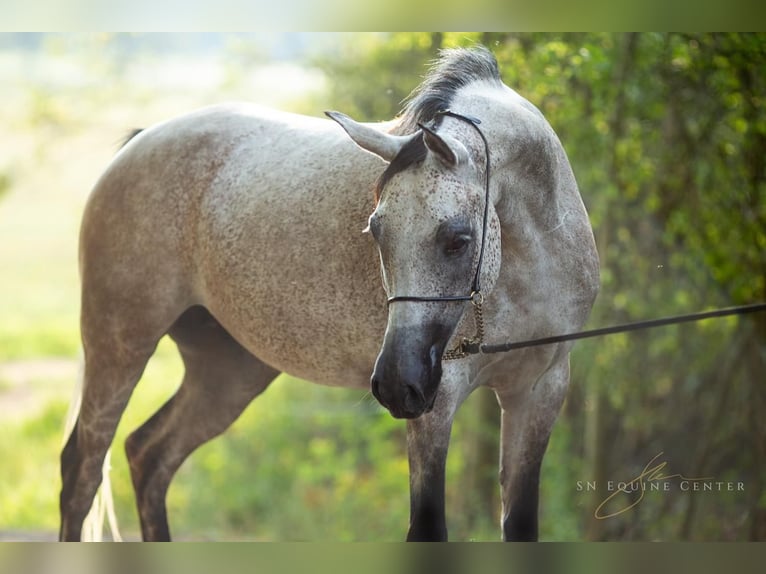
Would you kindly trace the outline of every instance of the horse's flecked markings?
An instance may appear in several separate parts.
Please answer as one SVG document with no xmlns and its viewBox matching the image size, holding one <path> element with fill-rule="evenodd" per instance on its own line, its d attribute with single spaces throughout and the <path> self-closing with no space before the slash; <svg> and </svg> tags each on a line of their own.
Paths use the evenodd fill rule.
<svg viewBox="0 0 766 574">
<path fill-rule="evenodd" d="M 487 342 L 525 339 L 578 329 L 586 319 L 598 288 L 598 260 L 587 215 L 561 144 L 535 107 L 501 83 L 494 56 L 483 48 L 445 51 L 396 121 L 385 125 L 361 124 L 334 112 L 333 121 L 285 114 L 243 104 L 210 107 L 142 131 L 119 152 L 94 189 L 84 215 L 81 234 L 82 332 L 86 363 L 82 411 L 62 455 L 61 540 L 76 540 L 99 482 L 101 465 L 121 414 L 158 340 L 168 332 L 178 345 L 187 372 L 177 394 L 126 442 L 144 539 L 170 539 L 164 497 L 174 472 L 196 447 L 223 432 L 280 371 L 319 383 L 368 389 L 394 416 L 407 418 L 411 505 L 410 540 L 445 539 L 444 470 L 453 416 L 462 402 L 480 384 L 494 389 L 502 410 L 501 476 L 504 538 L 536 539 L 539 466 L 567 386 L 569 344 L 442 362 L 442 352 L 475 330 L 469 302 L 399 301 L 386 305 L 388 296 L 463 296 L 471 289 L 483 235 L 485 256 L 479 269 Z M 483 228 L 488 151 L 471 121 L 436 113 L 445 108 L 476 119 L 491 151 L 487 228 Z"/>
</svg>

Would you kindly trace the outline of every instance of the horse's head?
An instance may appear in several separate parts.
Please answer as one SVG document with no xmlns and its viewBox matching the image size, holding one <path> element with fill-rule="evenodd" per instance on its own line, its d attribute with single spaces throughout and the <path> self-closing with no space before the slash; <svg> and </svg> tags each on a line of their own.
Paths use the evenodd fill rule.
<svg viewBox="0 0 766 574">
<path fill-rule="evenodd" d="M 488 206 L 485 225 L 485 149 L 477 131 L 452 118 L 453 135 L 449 135 L 446 123 L 438 132 L 425 126 L 412 136 L 395 136 L 356 122 L 341 114 L 331 113 L 358 145 L 390 162 L 375 188 L 377 205 L 369 220 L 369 231 L 378 245 L 382 269 L 383 284 L 389 298 L 388 321 L 383 343 L 372 374 L 371 384 L 373 395 L 397 418 L 414 418 L 433 409 L 442 374 L 442 357 L 469 304 L 466 300 L 480 285 L 485 294 L 494 285 L 499 269 L 500 251 L 499 222 L 492 206 Z M 458 138 L 473 144 L 473 154 Z"/>
</svg>

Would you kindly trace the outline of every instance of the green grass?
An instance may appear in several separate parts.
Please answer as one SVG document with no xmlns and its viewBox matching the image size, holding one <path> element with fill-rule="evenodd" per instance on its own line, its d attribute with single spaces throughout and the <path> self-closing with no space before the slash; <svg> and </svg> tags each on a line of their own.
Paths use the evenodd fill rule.
<svg viewBox="0 0 766 574">
<path fill-rule="evenodd" d="M 168 506 L 174 533 L 183 539 L 337 540 L 400 540 L 407 522 L 407 467 L 403 444 L 403 426 L 359 392 L 322 388 L 282 376 L 239 420 L 223 437 L 202 447 L 184 464 L 168 494 Z M 0 489 L 0 529 L 57 530 L 58 462 L 67 403 L 58 399 L 29 420 L 0 425 L 0 456 L 4 462 L 6 487 Z M 165 339 L 149 365 L 120 423 L 113 449 L 111 479 L 122 530 L 131 539 L 139 536 L 130 478 L 122 445 L 126 436 L 169 398 L 181 377 L 181 365 L 171 341 Z"/>
<path fill-rule="evenodd" d="M 62 430 L 61 426 L 68 406 L 62 401 L 56 401 L 47 405 L 39 415 L 23 422 L 11 425 L 0 424 L 0 458 L 3 462 L 3 486 L 0 492 L 0 527 L 5 529 L 56 530 L 58 527 L 54 510 L 57 504 L 58 493 L 52 488 L 58 475 L 58 461 L 55 455 L 61 445 Z"/>
<path fill-rule="evenodd" d="M 225 539 L 297 541 L 402 541 L 408 522 L 408 475 L 403 422 L 392 419 L 368 394 L 347 390 L 321 387 L 283 376 L 252 404 L 226 434 L 198 449 L 183 465 L 169 490 L 168 507 L 173 536 L 184 540 Z M 32 418 L 12 424 L 0 424 L 0 456 L 10 471 L 2 480 L 7 482 L 0 491 L 0 528 L 56 531 L 58 524 L 57 498 L 60 486 L 58 465 L 67 401 L 56 400 Z M 122 533 L 131 540 L 140 537 L 128 467 L 122 447 L 125 437 L 145 420 L 171 395 L 181 377 L 181 365 L 171 341 L 164 339 L 150 363 L 120 423 L 113 447 L 111 479 Z M 497 540 L 499 536 L 496 519 L 489 516 L 469 532 L 449 501 L 462 496 L 460 478 L 464 464 L 459 433 L 468 410 L 458 417 L 448 469 L 448 514 L 454 539 Z"/>
</svg>

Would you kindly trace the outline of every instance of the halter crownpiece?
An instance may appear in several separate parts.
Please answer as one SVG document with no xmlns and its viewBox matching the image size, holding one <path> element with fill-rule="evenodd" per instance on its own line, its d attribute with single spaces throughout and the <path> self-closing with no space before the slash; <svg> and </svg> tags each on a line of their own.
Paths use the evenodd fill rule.
<svg viewBox="0 0 766 574">
<path fill-rule="evenodd" d="M 387 301 L 389 305 L 396 302 L 451 302 L 470 301 L 473 305 L 477 330 L 476 336 L 471 339 L 463 339 L 457 348 L 448 351 L 443 355 L 445 360 L 462 358 L 470 354 L 479 353 L 484 331 L 482 308 L 484 296 L 481 290 L 480 279 L 485 247 L 490 195 L 490 154 L 488 142 L 482 131 L 478 126 L 481 122 L 478 118 L 454 112 L 448 109 L 436 111 L 436 116 L 449 116 L 464 121 L 474 128 L 480 136 L 484 144 L 486 169 L 485 170 L 485 199 L 479 256 L 470 293 L 465 295 L 439 296 L 426 297 L 406 295 L 389 297 Z"/>
<path fill-rule="evenodd" d="M 482 123 L 480 119 L 479 119 L 474 116 L 463 114 L 459 114 L 448 109 L 444 109 L 436 112 L 436 115 L 447 115 L 461 119 L 477 125 Z"/>
</svg>

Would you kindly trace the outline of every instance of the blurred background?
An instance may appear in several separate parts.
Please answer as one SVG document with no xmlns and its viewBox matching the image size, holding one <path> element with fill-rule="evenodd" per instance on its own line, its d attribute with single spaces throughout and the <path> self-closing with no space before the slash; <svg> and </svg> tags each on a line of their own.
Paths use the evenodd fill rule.
<svg viewBox="0 0 766 574">
<path fill-rule="evenodd" d="M 387 120 L 395 115 L 440 48 L 481 42 L 495 51 L 505 82 L 540 107 L 559 135 L 569 155 L 592 221 L 602 261 L 602 289 L 588 327 L 766 300 L 766 36 L 757 34 L 264 33 L 252 34 L 0 34 L 0 540 L 51 540 L 58 530 L 59 455 L 65 415 L 79 369 L 77 238 L 80 215 L 90 189 L 128 132 L 213 102 L 249 100 L 313 116 L 335 108 L 361 120 Z M 579 342 L 572 355 L 572 388 L 551 440 L 543 469 L 540 522 L 543 540 L 765 540 L 766 529 L 766 316 L 758 314 Z M 199 449 L 182 467 L 170 489 L 168 505 L 172 533 L 181 540 L 398 541 L 406 534 L 409 509 L 404 427 L 363 393 L 324 388 L 284 377 L 253 404 L 224 436 Z M 478 391 L 458 412 L 448 464 L 447 506 L 450 535 L 453 540 L 498 540 L 500 507 L 497 477 L 499 411 L 492 394 Z M 181 379 L 181 365 L 171 342 L 163 341 L 133 396 L 114 445 L 112 479 L 122 531 L 129 540 L 140 537 L 122 440 L 170 396 Z M 653 458 L 667 480 L 650 477 L 663 488 L 617 496 L 596 512 L 618 484 L 639 477 Z M 683 479 L 705 477 L 709 490 L 682 489 Z"/>
</svg>

